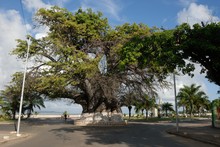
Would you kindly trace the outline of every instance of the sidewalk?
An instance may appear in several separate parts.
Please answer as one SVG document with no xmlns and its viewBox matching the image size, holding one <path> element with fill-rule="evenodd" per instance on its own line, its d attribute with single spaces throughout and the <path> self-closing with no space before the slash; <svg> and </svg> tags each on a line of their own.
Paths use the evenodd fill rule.
<svg viewBox="0 0 220 147">
<path fill-rule="evenodd" d="M 196 140 L 202 142 L 218 146 L 220 147 L 220 128 L 214 128 L 212 127 L 210 122 L 202 123 L 204 122 L 196 122 L 192 123 L 189 122 L 185 123 L 180 123 L 179 129 L 178 133 L 176 128 L 170 129 L 172 130 L 167 130 L 167 133 L 177 135 L 179 136 L 188 138 Z"/>
<path fill-rule="evenodd" d="M 0 144 L 5 142 L 13 140 L 18 139 L 24 138 L 29 136 L 28 134 L 22 133 L 18 135 L 17 135 L 16 131 L 12 131 L 13 129 L 13 123 L 11 122 L 1 122 L 0 125 Z"/>
<path fill-rule="evenodd" d="M 0 144 L 5 142 L 13 140 L 18 139 L 24 138 L 30 136 L 27 134 L 19 134 L 18 137 L 16 132 L 1 131 L 0 132 Z"/>
</svg>

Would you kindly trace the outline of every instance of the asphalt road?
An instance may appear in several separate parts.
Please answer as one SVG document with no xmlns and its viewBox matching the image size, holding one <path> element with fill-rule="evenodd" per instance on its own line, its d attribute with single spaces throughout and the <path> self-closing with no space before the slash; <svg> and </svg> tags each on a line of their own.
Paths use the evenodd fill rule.
<svg viewBox="0 0 220 147">
<path fill-rule="evenodd" d="M 21 123 L 21 132 L 28 133 L 29 135 L 28 137 L 17 140 L 13 140 L 2 144 L 0 144 L 1 147 L 83 147 L 87 146 L 96 147 L 146 147 L 195 147 L 211 147 L 212 145 L 207 144 L 189 139 L 184 138 L 173 135 L 167 134 L 166 130 L 174 127 L 175 124 L 169 123 L 130 123 L 126 126 L 116 126 L 98 127 L 94 127 L 90 126 L 84 127 L 74 126 L 72 121 L 70 120 L 66 122 L 62 120 L 56 119 L 48 119 L 44 120 L 34 120 Z M 9 127 L 13 128 L 13 126 L 2 126 L 1 130 L 2 129 L 9 129 Z"/>
</svg>

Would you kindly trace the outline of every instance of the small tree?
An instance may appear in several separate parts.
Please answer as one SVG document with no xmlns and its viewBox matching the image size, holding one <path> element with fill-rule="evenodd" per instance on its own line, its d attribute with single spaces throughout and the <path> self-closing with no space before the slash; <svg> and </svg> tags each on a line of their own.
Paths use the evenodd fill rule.
<svg viewBox="0 0 220 147">
<path fill-rule="evenodd" d="M 200 98 L 195 101 L 196 109 L 199 114 L 200 117 L 201 113 L 205 113 L 205 111 L 209 111 L 211 108 L 211 103 L 208 99 L 207 97 L 202 97 Z"/>
<path fill-rule="evenodd" d="M 174 111 L 173 106 L 174 105 L 168 102 L 164 103 L 162 105 L 162 110 L 165 111 L 165 115 L 168 116 L 168 111 L 173 112 Z"/>
<path fill-rule="evenodd" d="M 2 106 L 2 110 L 5 115 L 13 119 L 15 119 L 16 115 L 16 112 L 18 112 L 20 103 L 19 102 L 19 95 L 20 95 L 17 90 L 17 87 L 11 86 L 6 86 L 5 90 L 2 90 L 0 93 L 1 96 L 4 100 L 4 102 Z"/>
<path fill-rule="evenodd" d="M 22 77 L 23 74 L 18 72 L 14 74 L 9 86 L 8 84 L 5 88 L 5 89 L 0 92 L 0 97 L 4 98 L 5 104 L 2 106 L 3 112 L 14 119 L 15 119 L 16 113 L 17 112 L 19 111 L 21 93 Z M 35 107 L 39 108 L 40 109 L 41 107 L 45 107 L 42 95 L 35 91 L 35 87 L 34 86 L 36 81 L 30 74 L 28 75 L 27 75 L 25 87 L 24 91 L 24 95 L 22 109 L 22 115 L 27 114 L 27 117 L 30 117 Z"/>
<path fill-rule="evenodd" d="M 136 110 L 136 112 L 142 111 L 142 115 L 144 110 L 145 110 L 146 114 L 146 119 L 148 119 L 148 114 L 149 110 L 155 107 L 156 107 L 156 101 L 154 97 L 152 98 L 148 97 L 150 96 L 145 95 L 145 97 L 141 98 L 143 99 L 137 100 L 135 108 Z"/>
<path fill-rule="evenodd" d="M 201 86 L 197 86 L 194 84 L 193 84 L 189 86 L 184 85 L 184 87 L 180 89 L 178 94 L 177 97 L 180 101 L 184 101 L 184 104 L 189 108 L 190 118 L 191 120 L 192 118 L 193 113 L 196 109 L 196 105 L 201 104 L 201 99 L 206 99 L 208 98 L 204 91 L 202 91 L 200 90 Z"/>
<path fill-rule="evenodd" d="M 122 96 L 121 101 L 121 106 L 126 106 L 128 108 L 129 114 L 129 120 L 131 116 L 131 113 L 132 105 L 136 104 L 135 103 L 135 94 L 133 92 L 130 92 L 126 93 L 126 94 Z"/>
<path fill-rule="evenodd" d="M 218 99 L 216 99 L 212 101 L 213 105 L 216 107 L 217 111 L 217 116 L 219 120 L 220 118 L 220 98 Z"/>
</svg>

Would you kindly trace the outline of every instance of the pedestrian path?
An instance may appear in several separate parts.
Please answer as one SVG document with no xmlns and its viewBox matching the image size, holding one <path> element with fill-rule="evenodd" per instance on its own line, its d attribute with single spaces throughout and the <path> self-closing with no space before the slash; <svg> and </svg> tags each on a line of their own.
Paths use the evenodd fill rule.
<svg viewBox="0 0 220 147">
<path fill-rule="evenodd" d="M 13 127 L 13 123 L 11 122 L 0 122 L 0 144 L 5 142 L 13 140 L 18 139 L 24 138 L 29 136 L 28 134 L 22 133 L 17 135 L 17 132 L 12 130 L 14 129 Z"/>
<path fill-rule="evenodd" d="M 13 140 L 18 139 L 24 138 L 29 136 L 27 135 L 29 134 L 22 134 L 24 133 L 20 134 L 17 135 L 17 133 L 12 131 L 13 132 L 5 131 L 0 131 L 0 143 L 2 143 Z"/>
<path fill-rule="evenodd" d="M 192 139 L 202 142 L 218 146 L 220 147 L 220 128 L 214 128 L 212 127 L 210 122 L 204 122 L 200 121 L 184 123 L 180 123 L 179 129 L 177 133 L 177 128 L 172 128 L 174 129 L 167 130 L 168 133 Z"/>
</svg>

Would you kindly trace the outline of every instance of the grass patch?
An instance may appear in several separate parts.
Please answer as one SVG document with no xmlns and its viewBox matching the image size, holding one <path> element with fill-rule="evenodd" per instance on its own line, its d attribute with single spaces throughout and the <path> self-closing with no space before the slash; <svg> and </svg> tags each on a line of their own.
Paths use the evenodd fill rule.
<svg viewBox="0 0 220 147">
<path fill-rule="evenodd" d="M 173 121 L 176 119 L 172 117 L 173 118 L 169 117 L 171 118 L 156 118 L 158 117 L 150 118 L 146 119 L 145 117 L 132 117 L 129 119 L 128 117 L 124 117 L 124 119 L 129 121 L 136 122 L 153 122 L 168 121 Z"/>
<path fill-rule="evenodd" d="M 176 118 L 174 117 L 160 117 L 162 118 L 154 117 L 151 118 L 150 116 L 147 120 L 145 117 L 134 117 L 134 116 L 129 119 L 130 118 L 126 116 L 125 118 L 124 116 L 124 120 L 126 120 L 132 122 L 157 122 L 166 121 L 175 122 L 176 120 Z M 180 117 L 178 117 L 179 121 L 186 121 L 190 119 L 191 118 Z M 197 119 L 193 119 L 192 117 L 192 120 L 196 120 Z"/>
<path fill-rule="evenodd" d="M 0 116 L 0 122 L 7 122 L 5 121 L 9 122 L 12 122 L 13 120 L 3 116 Z"/>
</svg>

